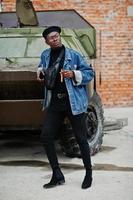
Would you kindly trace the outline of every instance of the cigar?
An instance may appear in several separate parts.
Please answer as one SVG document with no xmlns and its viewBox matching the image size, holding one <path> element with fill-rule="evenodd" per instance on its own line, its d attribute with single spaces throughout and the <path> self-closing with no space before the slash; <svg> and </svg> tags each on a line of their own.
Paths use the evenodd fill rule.
<svg viewBox="0 0 133 200">
<path fill-rule="evenodd" d="M 60 79 L 62 83 L 63 81 L 63 73 L 62 75 L 63 70 L 61 68 L 60 75 Z"/>
</svg>

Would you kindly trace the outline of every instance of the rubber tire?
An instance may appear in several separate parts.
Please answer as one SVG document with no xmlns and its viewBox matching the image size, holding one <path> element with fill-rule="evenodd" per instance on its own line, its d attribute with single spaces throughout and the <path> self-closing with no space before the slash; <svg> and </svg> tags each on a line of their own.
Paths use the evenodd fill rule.
<svg viewBox="0 0 133 200">
<path fill-rule="evenodd" d="M 86 117 L 87 135 L 88 141 L 90 148 L 90 152 L 91 156 L 95 154 L 100 150 L 103 140 L 103 121 L 104 123 L 103 110 L 102 105 L 100 97 L 97 92 L 94 92 L 94 93 L 89 102 L 88 108 L 86 113 Z M 67 120 L 67 123 L 63 124 L 62 129 L 62 133 L 59 137 L 59 142 L 61 146 L 61 148 L 65 156 L 66 155 L 68 157 L 80 157 L 80 152 L 79 147 L 76 140 L 71 127 L 69 120 Z"/>
<path fill-rule="evenodd" d="M 100 149 L 103 141 L 103 136 L 104 134 L 103 129 L 104 117 L 103 112 L 104 114 L 103 109 L 100 97 L 96 91 L 95 91 L 89 102 L 88 108 L 87 110 L 86 117 L 87 133 L 88 141 L 90 148 L 90 154 L 93 155 L 97 153 Z"/>
</svg>

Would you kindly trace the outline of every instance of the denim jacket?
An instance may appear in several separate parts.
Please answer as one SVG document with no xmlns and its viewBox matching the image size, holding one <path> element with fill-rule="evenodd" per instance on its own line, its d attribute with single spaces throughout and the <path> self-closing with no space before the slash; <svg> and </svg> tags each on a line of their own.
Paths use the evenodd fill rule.
<svg viewBox="0 0 133 200">
<path fill-rule="evenodd" d="M 65 78 L 64 79 L 68 93 L 70 102 L 71 108 L 73 115 L 76 115 L 81 113 L 86 112 L 88 104 L 88 100 L 89 98 L 87 90 L 87 83 L 92 80 L 94 76 L 94 72 L 90 65 L 88 65 L 83 57 L 76 51 L 72 49 L 65 47 L 65 57 L 63 69 L 66 70 L 73 70 L 75 75 L 75 80 L 71 79 Z M 38 70 L 42 70 L 43 68 L 47 68 L 49 64 L 50 56 L 50 48 L 42 52 L 41 57 L 41 59 Z M 46 90 L 48 89 L 44 88 L 45 97 L 44 102 L 44 108 L 48 107 L 49 104 L 51 99 L 51 90 Z"/>
</svg>

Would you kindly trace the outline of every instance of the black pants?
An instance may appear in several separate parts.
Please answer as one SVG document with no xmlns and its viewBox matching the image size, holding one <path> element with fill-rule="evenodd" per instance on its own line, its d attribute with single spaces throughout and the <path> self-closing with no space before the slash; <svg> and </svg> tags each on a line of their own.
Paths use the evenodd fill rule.
<svg viewBox="0 0 133 200">
<path fill-rule="evenodd" d="M 56 104 L 53 104 L 48 108 L 46 112 L 46 116 L 44 122 L 41 135 L 41 139 L 43 143 L 48 159 L 52 169 L 54 170 L 54 169 L 59 167 L 59 165 L 55 148 L 54 142 L 56 134 L 57 134 L 61 124 L 66 116 L 68 117 L 71 123 L 73 130 L 74 133 L 80 148 L 83 162 L 86 169 L 91 169 L 91 163 L 90 154 L 89 145 L 87 141 L 87 133 L 85 121 L 85 113 L 84 113 L 77 115 L 73 115 L 70 108 L 70 105 L 66 104 L 64 106 L 62 105 L 56 106 Z"/>
</svg>

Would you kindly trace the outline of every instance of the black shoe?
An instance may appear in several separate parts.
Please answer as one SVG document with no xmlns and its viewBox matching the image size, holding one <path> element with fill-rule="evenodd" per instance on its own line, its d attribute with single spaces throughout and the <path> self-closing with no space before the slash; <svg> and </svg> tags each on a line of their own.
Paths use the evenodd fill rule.
<svg viewBox="0 0 133 200">
<path fill-rule="evenodd" d="M 82 189 L 86 189 L 90 187 L 91 187 L 92 181 L 92 170 L 87 170 L 86 173 L 85 177 L 82 184 Z"/>
<path fill-rule="evenodd" d="M 49 183 L 43 185 L 43 187 L 47 189 L 50 188 L 54 187 L 58 185 L 61 185 L 65 183 L 65 179 L 64 176 L 60 170 L 55 170 L 57 171 L 53 172 L 53 175 Z"/>
</svg>

